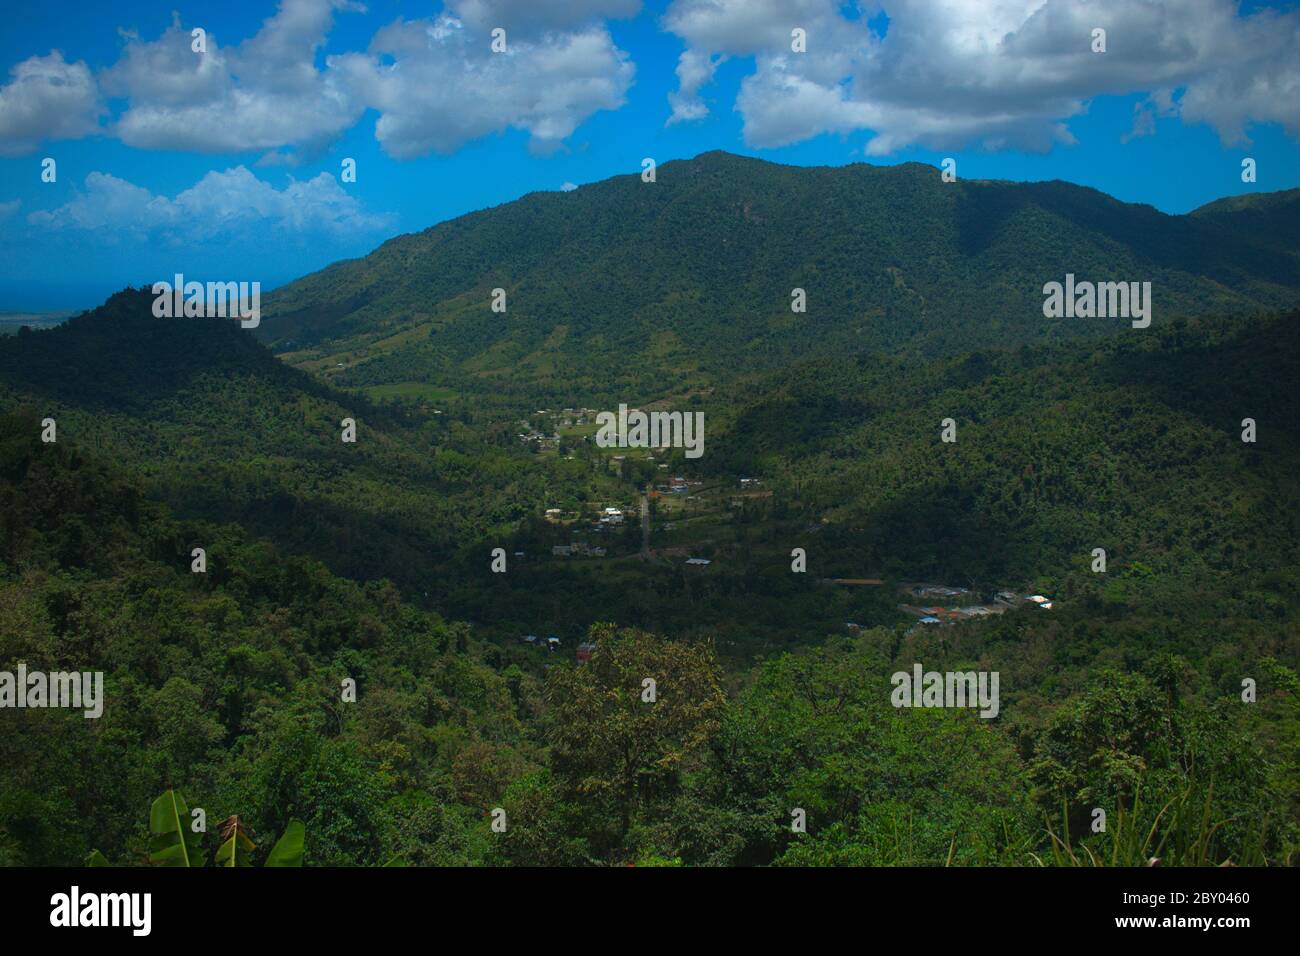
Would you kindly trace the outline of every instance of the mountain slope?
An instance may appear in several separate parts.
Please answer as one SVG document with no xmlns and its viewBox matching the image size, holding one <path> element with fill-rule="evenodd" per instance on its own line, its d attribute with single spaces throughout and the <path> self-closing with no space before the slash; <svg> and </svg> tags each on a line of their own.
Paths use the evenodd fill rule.
<svg viewBox="0 0 1300 956">
<path fill-rule="evenodd" d="M 388 577 L 414 590 L 426 582 L 429 564 L 476 543 L 482 534 L 511 527 L 539 502 L 545 478 L 523 474 L 528 463 L 522 451 L 499 449 L 446 416 L 414 421 L 332 388 L 284 364 L 236 323 L 221 319 L 157 319 L 151 315 L 151 296 L 144 290 L 128 290 L 58 328 L 0 338 L 0 409 L 29 408 L 37 421 L 48 416 L 56 419 L 58 441 L 102 452 L 146 478 L 147 487 L 184 517 L 237 522 L 294 550 L 323 556 L 335 572 L 362 579 Z M 357 442 L 341 441 L 343 419 L 356 421 Z"/>
<path fill-rule="evenodd" d="M 256 833 L 280 832 L 293 816 L 308 822 L 311 862 L 326 865 L 378 864 L 401 852 L 415 861 L 459 863 L 488 840 L 474 840 L 474 828 L 488 829 L 479 804 L 496 794 L 492 778 L 468 764 L 482 752 L 521 774 L 540 750 L 521 721 L 516 699 L 540 694 L 535 680 L 515 670 L 509 682 L 484 660 L 500 656 L 470 636 L 467 628 L 401 602 L 394 590 L 332 577 L 319 561 L 286 554 L 232 526 L 182 522 L 147 496 L 137 477 L 67 441 L 44 445 L 30 416 L 0 414 L 0 667 L 11 673 L 19 660 L 35 672 L 96 670 L 103 673 L 102 715 L 88 722 L 78 710 L 5 708 L 0 714 L 0 864 L 76 866 L 97 845 L 118 865 L 139 864 L 141 813 L 160 792 L 175 785 L 217 820 L 237 809 Z M 420 846 L 432 805 L 438 807 L 444 846 Z M 338 709 L 341 678 L 355 678 L 362 689 L 356 707 Z M 191 574 L 189 548 L 196 539 L 208 545 L 208 573 Z"/>
<path fill-rule="evenodd" d="M 1168 613 L 1218 602 L 1220 616 L 1291 615 L 1300 558 L 1300 491 L 1294 477 L 1300 464 L 1300 403 L 1293 383 L 1300 374 L 1300 314 L 1244 320 L 1182 320 L 1138 339 L 1119 337 L 1094 345 L 979 353 L 918 367 L 876 357 L 820 359 L 748 380 L 713 418 L 707 467 L 721 474 L 760 474 L 778 493 L 795 492 L 805 518 L 823 523 L 820 537 L 791 540 L 836 562 L 835 573 L 850 576 L 854 565 L 905 578 L 949 580 L 994 591 L 999 581 L 1035 581 L 1040 588 L 1095 593 L 1110 587 L 1116 600 L 1158 601 Z M 1087 571 L 1093 547 L 1106 548 L 1112 565 L 1108 577 Z M 1241 441 L 1244 418 L 1256 420 L 1256 442 Z M 941 422 L 955 421 L 955 443 L 941 442 Z"/>
<path fill-rule="evenodd" d="M 1198 208 L 1188 215 L 1199 221 L 1211 224 L 1242 237 L 1249 237 L 1264 243 L 1292 250 L 1300 248 L 1300 188 L 1273 193 L 1245 195 L 1221 199 Z"/>
<path fill-rule="evenodd" d="M 1171 216 L 1065 183 L 945 182 L 928 166 L 796 168 L 716 152 L 661 166 L 652 185 L 636 175 L 618 177 L 565 193 L 539 193 L 389 241 L 367 257 L 334 265 L 271 293 L 259 334 L 288 352 L 290 361 L 345 366 L 338 380 L 360 385 L 415 381 L 541 397 L 559 382 L 557 394 L 644 397 L 704 385 L 739 370 L 774 366 L 801 357 L 874 351 L 929 356 L 1106 334 L 1130 327 L 1125 319 L 1044 319 L 1042 286 L 1072 273 L 1083 281 L 1151 281 L 1156 321 L 1176 315 L 1292 306 L 1300 297 L 1300 242 L 1228 227 L 1217 215 Z M 794 288 L 807 290 L 807 314 L 790 310 Z M 507 313 L 490 311 L 493 288 L 506 290 Z"/>
</svg>

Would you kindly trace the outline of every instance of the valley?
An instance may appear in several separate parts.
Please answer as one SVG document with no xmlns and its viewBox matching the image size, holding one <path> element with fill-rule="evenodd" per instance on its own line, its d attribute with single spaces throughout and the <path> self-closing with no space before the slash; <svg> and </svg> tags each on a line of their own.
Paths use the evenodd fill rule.
<svg viewBox="0 0 1300 956">
<path fill-rule="evenodd" d="M 167 784 L 266 833 L 304 819 L 318 864 L 520 864 L 1029 864 L 1051 858 L 1054 833 L 1082 836 L 1094 806 L 1129 807 L 1147 828 L 1166 802 L 1193 807 L 1169 831 L 1213 862 L 1288 863 L 1300 838 L 1296 705 L 1300 608 L 1300 248 L 1287 220 L 1294 191 L 1170 216 L 1064 183 L 943 182 L 929 166 L 799 169 L 712 152 L 660 166 L 655 191 L 632 176 L 524 199 L 407 235 L 266 294 L 257 329 L 218 319 L 153 317 L 149 289 L 129 289 L 54 328 L 0 338 L 0 610 L 0 656 L 58 671 L 86 654 L 104 662 L 106 707 L 92 738 L 55 714 L 22 714 L 24 733 L 0 737 L 0 757 L 20 770 L 0 811 L 0 860 L 66 865 L 97 847 L 117 862 L 138 851 L 134 818 Z M 1062 277 L 1150 280 L 1145 322 L 1050 319 L 1043 288 Z M 983 712 L 890 706 L 891 675 L 995 674 Z M 666 705 L 649 717 L 637 710 L 648 674 Z M 498 841 L 488 819 L 497 807 L 517 823 Z M 1192 832 L 1204 806 L 1216 829 L 1208 844 Z M 809 832 L 790 832 L 790 807 L 807 810 Z M 44 418 L 58 421 L 58 442 L 40 440 Z M 794 288 L 806 290 L 807 312 L 790 311 Z M 492 311 L 492 289 L 506 289 L 507 312 Z M 202 575 L 189 566 L 194 546 L 208 554 Z"/>
</svg>

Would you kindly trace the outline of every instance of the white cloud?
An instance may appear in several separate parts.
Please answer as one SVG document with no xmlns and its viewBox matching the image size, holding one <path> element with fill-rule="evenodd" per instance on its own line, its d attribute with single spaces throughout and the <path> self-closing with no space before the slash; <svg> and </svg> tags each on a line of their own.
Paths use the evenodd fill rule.
<svg viewBox="0 0 1300 956">
<path fill-rule="evenodd" d="M 67 63 L 57 49 L 44 57 L 32 57 L 17 64 L 10 71 L 11 81 L 0 89 L 0 156 L 16 156 L 31 152 L 44 140 L 79 138 L 97 132 L 102 107 L 96 85 L 89 69 L 84 62 Z"/>
<path fill-rule="evenodd" d="M 380 111 L 374 132 L 388 154 L 405 159 L 433 152 L 446 153 L 487 134 L 516 127 L 531 134 L 530 148 L 541 153 L 553 150 L 595 111 L 621 107 L 635 68 L 602 25 L 587 25 L 569 32 L 549 31 L 521 41 L 507 30 L 508 52 L 493 53 L 489 29 L 477 28 L 445 14 L 435 19 L 395 22 L 377 32 L 367 54 L 347 54 L 330 58 L 330 68 L 346 76 L 349 86 L 365 104 Z"/>
<path fill-rule="evenodd" d="M 16 199 L 10 201 L 0 202 L 0 220 L 6 219 L 16 213 L 21 206 L 21 200 Z"/>
<path fill-rule="evenodd" d="M 1300 14 L 1266 11 L 1239 18 L 1233 0 L 895 0 L 866 5 L 860 16 L 847 17 L 835 0 L 673 0 L 663 24 L 688 44 L 678 66 L 679 89 L 671 98 L 671 123 L 708 115 L 699 91 L 711 80 L 718 57 L 754 57 L 755 71 L 743 80 L 736 105 L 744 117 L 744 137 L 751 146 L 779 146 L 828 132 L 875 131 L 866 151 L 879 156 L 914 143 L 940 148 L 972 144 L 1041 150 L 1072 139 L 1063 121 L 1083 111 L 1092 96 L 1149 92 L 1152 106 L 1135 117 L 1135 136 L 1150 130 L 1154 111 L 1212 125 L 1227 143 L 1242 140 L 1251 122 L 1279 121 L 1292 136 L 1300 135 Z M 882 7 L 889 19 L 887 35 L 881 40 L 865 21 Z M 807 30 L 807 53 L 790 52 L 790 31 L 797 26 Z M 1107 53 L 1091 52 L 1092 29 L 1107 30 Z"/>
<path fill-rule="evenodd" d="M 668 94 L 672 112 L 668 124 L 705 118 L 709 111 L 699 94 L 700 89 L 712 81 L 716 69 L 726 57 L 722 55 L 694 49 L 688 49 L 681 54 L 676 70 L 679 86 L 678 90 Z"/>
<path fill-rule="evenodd" d="M 315 156 L 357 122 L 367 107 L 380 111 L 374 133 L 391 155 L 403 158 L 453 150 L 478 137 L 512 128 L 527 131 L 534 151 L 552 151 L 595 111 L 621 107 L 635 68 L 604 27 L 605 20 L 639 13 L 641 0 L 452 0 L 437 18 L 392 23 L 377 32 L 367 51 L 328 57 L 321 69 L 315 63 L 333 25 L 336 11 L 363 9 L 349 0 L 283 0 L 252 38 L 227 47 L 207 28 L 204 52 L 195 52 L 190 31 L 203 23 L 183 23 L 175 13 L 171 25 L 152 41 L 127 32 L 121 57 L 96 80 L 84 63 L 66 63 L 58 52 L 24 61 L 12 69 L 12 82 L 0 89 L 0 156 L 31 152 L 43 139 L 79 137 L 98 131 L 104 93 L 123 107 L 108 130 L 136 148 L 216 153 L 265 152 L 258 165 L 296 165 Z M 508 53 L 492 53 L 490 32 L 499 25 L 507 31 Z"/>
<path fill-rule="evenodd" d="M 560 191 L 568 192 L 576 190 L 579 186 L 569 181 L 565 181 L 560 187 Z"/>
<path fill-rule="evenodd" d="M 532 36 L 545 31 L 564 30 L 589 25 L 607 19 L 617 19 L 635 16 L 641 8 L 640 0 L 452 0 L 446 4 L 446 12 L 477 31 L 489 31 L 498 27 L 507 30 L 507 38 L 513 35 Z"/>
<path fill-rule="evenodd" d="M 157 40 L 148 43 L 130 36 L 120 61 L 101 76 L 106 92 L 129 100 L 113 131 L 125 142 L 139 148 L 215 152 L 236 152 L 271 149 L 291 145 L 314 154 L 355 123 L 363 109 L 328 68 L 318 71 L 313 62 L 333 24 L 334 10 L 356 8 L 345 0 L 282 0 L 275 15 L 266 20 L 257 34 L 235 47 L 222 47 L 213 32 L 206 35 L 206 53 L 192 51 L 191 29 L 202 24 L 182 25 L 178 16 Z"/>
<path fill-rule="evenodd" d="M 107 173 L 93 172 L 86 177 L 85 190 L 55 210 L 30 212 L 27 223 L 45 230 L 69 230 L 114 235 L 138 241 L 163 232 L 172 243 L 196 243 L 215 238 L 228 239 L 255 232 L 264 240 L 268 234 L 308 238 L 350 237 L 387 230 L 396 222 L 392 216 L 369 213 L 326 172 L 306 181 L 291 180 L 283 190 L 256 178 L 246 167 L 238 166 L 224 171 L 207 173 L 198 183 L 169 199 Z"/>
</svg>

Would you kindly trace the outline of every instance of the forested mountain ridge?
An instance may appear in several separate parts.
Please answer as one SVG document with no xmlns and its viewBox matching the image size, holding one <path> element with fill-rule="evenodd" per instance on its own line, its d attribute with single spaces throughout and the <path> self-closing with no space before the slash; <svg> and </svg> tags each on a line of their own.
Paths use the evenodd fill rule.
<svg viewBox="0 0 1300 956">
<path fill-rule="evenodd" d="M 710 450 L 701 467 L 716 474 L 760 474 L 781 487 L 795 488 L 806 513 L 840 529 L 862 566 L 913 576 L 993 584 L 997 579 L 1032 580 L 1052 569 L 1042 587 L 1053 587 L 1095 547 L 1107 547 L 1113 562 L 1143 563 L 1164 586 L 1178 580 L 1199 588 L 1202 601 L 1251 576 L 1281 584 L 1300 574 L 1300 488 L 1293 479 L 1300 464 L 1300 313 L 1268 317 L 1186 320 L 1096 343 L 977 353 L 915 366 L 880 356 L 814 360 L 744 379 L 713 411 Z M 1288 586 L 1267 598 L 1252 591 L 1256 608 L 1288 606 L 1296 597 Z M 956 441 L 940 442 L 941 423 L 952 418 Z M 1252 443 L 1241 440 L 1246 418 L 1258 433 Z"/>
<path fill-rule="evenodd" d="M 1300 188 L 1272 193 L 1250 194 L 1220 199 L 1193 210 L 1189 216 L 1266 244 L 1294 251 L 1300 246 Z"/>
<path fill-rule="evenodd" d="M 1262 234 L 1212 206 L 1178 217 L 1063 182 L 942 181 L 938 170 L 916 163 L 887 167 L 796 168 L 714 152 L 659 167 L 653 184 L 629 174 L 562 193 L 541 193 L 392 239 L 366 257 L 336 264 L 270 293 L 258 334 L 302 363 L 344 364 L 339 380 L 362 386 L 413 380 L 534 394 L 558 381 L 578 392 L 688 388 L 740 370 L 775 366 L 799 357 L 880 351 L 922 357 L 1103 335 L 1128 327 L 1123 319 L 1045 319 L 1042 287 L 1071 273 L 1081 280 L 1151 282 L 1155 317 L 1292 307 L 1300 296 L 1300 243 L 1285 229 Z M 1255 211 L 1286 207 L 1293 195 L 1251 197 Z M 807 313 L 790 311 L 795 288 L 807 292 Z M 506 313 L 490 310 L 493 288 L 505 289 Z"/>
<path fill-rule="evenodd" d="M 0 406 L 28 409 L 56 420 L 59 439 L 102 453 L 143 476 L 150 491 L 188 517 L 240 522 L 296 551 L 322 555 L 336 572 L 359 578 L 386 577 L 413 587 L 427 575 L 426 564 L 440 562 L 489 531 L 510 528 L 539 503 L 544 478 L 525 475 L 523 455 L 496 448 L 491 428 L 476 432 L 437 416 L 411 420 L 394 410 L 378 407 L 359 394 L 346 394 L 282 363 L 235 321 L 203 318 L 161 319 L 151 315 L 151 295 L 144 289 L 122 291 L 102 306 L 53 329 L 0 339 Z M 342 442 L 344 419 L 356 422 L 357 442 Z M 511 494 L 485 493 L 484 484 Z"/>
</svg>

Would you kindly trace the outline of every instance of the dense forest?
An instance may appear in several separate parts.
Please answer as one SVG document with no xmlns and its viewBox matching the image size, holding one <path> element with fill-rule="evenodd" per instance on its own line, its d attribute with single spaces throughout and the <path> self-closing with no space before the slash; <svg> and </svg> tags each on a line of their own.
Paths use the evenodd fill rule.
<svg viewBox="0 0 1300 956">
<path fill-rule="evenodd" d="M 389 584 L 346 582 L 311 559 L 290 557 L 234 526 L 180 522 L 123 473 L 77 451 L 41 444 L 33 417 L 13 414 L 4 420 L 3 656 L 51 671 L 95 665 L 106 670 L 108 706 L 99 721 L 56 710 L 6 712 L 1 854 L 8 864 L 74 864 L 97 846 L 113 864 L 145 860 L 144 809 L 158 792 L 178 786 L 214 820 L 237 812 L 256 833 L 280 833 L 293 818 L 305 822 L 309 864 L 379 864 L 396 855 L 413 864 L 725 863 L 730 864 L 1051 863 L 1061 844 L 1131 863 L 1133 833 L 1156 825 L 1169 862 L 1284 862 L 1296 840 L 1296 673 L 1276 656 L 1294 657 L 1293 620 L 1201 649 L 1106 608 L 1073 612 L 1044 625 L 1036 608 L 942 638 L 881 627 L 763 662 L 744 675 L 727 675 L 708 641 L 676 641 L 610 623 L 591 627 L 598 651 L 587 666 L 524 667 L 466 626 L 411 607 Z M 1003 672 L 1005 720 L 988 724 L 967 711 L 901 711 L 889 705 L 887 673 L 914 660 L 938 667 L 995 666 Z M 1080 839 L 1094 805 L 1131 826 Z M 210 573 L 189 573 L 188 545 L 209 542 Z M 1258 702 L 1245 706 L 1235 694 L 1242 673 L 1258 679 Z M 644 675 L 655 675 L 661 698 L 650 708 L 641 700 Z M 358 682 L 356 704 L 339 701 L 343 678 Z M 792 809 L 807 812 L 808 833 L 790 832 Z M 491 811 L 500 807 L 510 824 L 502 835 L 491 830 Z"/>
<path fill-rule="evenodd" d="M 1065 322 L 1043 318 L 1041 288 L 1072 273 L 1085 280 L 1151 281 L 1156 317 L 1225 313 L 1294 306 L 1300 287 L 1300 243 L 1290 225 L 1300 190 L 1258 196 L 1247 206 L 1217 204 L 1177 217 L 1064 182 L 941 181 L 939 171 L 923 164 L 798 169 L 717 151 L 663 165 L 652 189 L 631 174 L 560 193 L 539 193 L 388 241 L 368 256 L 335 264 L 269 294 L 258 334 L 291 362 L 353 387 L 414 383 L 473 393 L 479 403 L 510 400 L 534 409 L 572 400 L 603 401 L 708 390 L 721 378 L 806 358 L 871 352 L 921 358 L 1109 335 L 1128 323 L 1111 318 Z M 794 289 L 805 290 L 807 312 L 791 312 Z M 504 313 L 491 310 L 494 288 L 504 291 Z"/>
<path fill-rule="evenodd" d="M 923 167 L 797 171 L 713 153 L 659 170 L 664 190 L 636 191 L 634 178 L 521 201 L 401 238 L 279 291 L 257 336 L 223 319 L 154 319 L 147 290 L 129 290 L 55 328 L 0 337 L 0 670 L 104 671 L 103 716 L 53 708 L 0 710 L 0 864 L 157 863 L 149 807 L 170 792 L 213 820 L 195 860 L 270 859 L 301 822 L 306 865 L 987 865 L 1294 864 L 1300 838 L 1300 341 L 1293 194 L 1218 203 L 1176 218 L 1064 184 L 940 183 Z M 1042 318 L 1040 286 L 1069 271 L 1156 277 L 1161 288 L 1152 328 L 1064 326 Z M 709 431 L 703 458 L 598 447 L 583 413 L 610 400 L 702 411 Z M 925 670 L 999 674 L 1000 708 L 991 720 L 970 709 L 895 707 L 891 676 Z M 1050 595 L 1050 610 L 1020 599 L 954 623 L 919 624 L 908 588 L 939 581 L 992 608 L 1001 593 Z M 221 853 L 216 822 L 237 815 L 256 850 Z M 823 290 L 806 316 L 789 312 L 793 286 Z M 487 308 L 495 285 L 510 289 L 505 316 Z"/>
<path fill-rule="evenodd" d="M 520 498 L 513 474 L 550 482 L 549 466 L 464 421 L 420 425 L 402 408 L 371 408 L 282 367 L 233 327 L 185 328 L 191 349 L 149 351 L 139 325 L 162 321 L 103 313 L 13 340 L 3 359 L 12 406 L 3 426 L 4 545 L 0 659 L 46 670 L 104 669 L 109 703 L 98 722 L 58 710 L 6 711 L 0 851 L 8 864 L 75 864 L 96 848 L 115 865 L 147 860 L 147 805 L 172 787 L 215 820 L 234 814 L 268 838 L 303 820 L 309 865 L 448 864 L 1028 864 L 1138 859 L 1152 826 L 1169 862 L 1288 862 L 1297 841 L 1296 615 L 1294 365 L 1295 318 L 1171 326 L 1136 356 L 1124 345 L 971 356 L 911 370 L 856 360 L 744 384 L 708 464 L 769 475 L 777 490 L 797 489 L 797 505 L 744 519 L 745 560 L 689 581 L 671 567 L 598 573 L 547 567 L 493 581 L 476 515 Z M 789 529 L 817 513 L 829 520 L 807 545 L 819 565 L 861 557 L 896 577 L 906 571 L 1048 585 L 1063 604 L 1050 616 L 1033 607 L 939 631 L 917 631 L 880 603 L 868 625 L 846 637 L 823 590 L 788 572 Z M 445 519 L 472 542 L 473 562 L 447 551 L 445 577 L 404 585 L 329 569 L 369 558 L 303 531 L 314 524 L 346 536 L 325 509 L 368 483 L 361 538 L 402 527 L 407 494 L 452 498 L 435 458 L 413 449 L 463 443 L 480 508 Z M 936 669 L 1001 671 L 1002 714 L 992 723 L 964 710 L 899 710 L 889 704 L 889 675 L 918 661 Z M 546 607 L 570 637 L 587 636 L 598 648 L 586 665 L 521 648 L 510 629 L 529 607 Z M 113 381 L 78 364 L 127 362 L 126 351 L 156 370 L 131 403 L 101 406 Z M 352 468 L 338 467 L 334 418 L 359 407 L 377 437 Z M 1234 431 L 1241 404 L 1263 408 L 1268 441 L 1245 447 Z M 936 433 L 941 407 L 970 423 L 945 463 Z M 1087 572 L 1088 545 L 1100 540 L 1114 550 L 1108 575 Z M 411 523 L 412 555 L 440 538 Z M 45 414 L 59 421 L 59 442 L 39 441 Z M 1105 835 L 1087 830 L 1099 805 L 1113 821 Z M 191 574 L 194 545 L 207 548 L 208 572 Z M 659 686 L 653 707 L 641 699 L 646 675 Z M 1242 678 L 1257 681 L 1257 700 L 1242 702 Z M 356 702 L 341 701 L 342 680 L 356 680 Z M 806 813 L 807 832 L 792 832 L 793 810 Z M 437 567 L 433 546 L 412 571 Z M 509 827 L 490 829 L 499 807 Z"/>
</svg>

